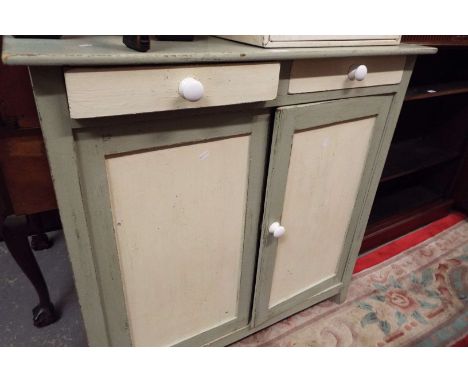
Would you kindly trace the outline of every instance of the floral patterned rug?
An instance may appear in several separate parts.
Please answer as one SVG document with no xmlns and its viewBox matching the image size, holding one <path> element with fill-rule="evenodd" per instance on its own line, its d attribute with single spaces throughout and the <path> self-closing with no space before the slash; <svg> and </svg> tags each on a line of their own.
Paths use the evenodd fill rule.
<svg viewBox="0 0 468 382">
<path fill-rule="evenodd" d="M 465 343 L 463 339 L 468 333 L 468 221 L 461 214 L 453 214 L 390 244 L 388 248 L 384 247 L 359 259 L 356 268 L 362 267 L 362 263 L 383 255 L 386 260 L 354 274 L 347 300 L 340 305 L 327 301 L 310 308 L 244 339 L 232 346 L 449 346 L 459 343 Z M 401 245 L 400 240 L 411 242 L 412 246 L 389 256 L 388 251 Z M 413 243 L 425 235 L 430 237 L 416 244 Z M 431 232 L 439 230 L 434 236 Z"/>
</svg>

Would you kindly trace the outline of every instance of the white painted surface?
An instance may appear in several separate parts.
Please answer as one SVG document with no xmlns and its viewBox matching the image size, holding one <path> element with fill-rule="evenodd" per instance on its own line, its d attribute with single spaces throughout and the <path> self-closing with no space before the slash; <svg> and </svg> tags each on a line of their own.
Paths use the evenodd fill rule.
<svg viewBox="0 0 468 382">
<path fill-rule="evenodd" d="M 281 223 L 288 231 L 278 242 L 269 306 L 273 306 L 308 289 L 321 281 L 334 275 L 341 255 L 345 237 L 357 195 L 375 121 L 373 117 L 295 133 L 294 136 Z"/>
<path fill-rule="evenodd" d="M 71 117 L 76 119 L 95 117 L 204 107 L 272 100 L 277 97 L 280 63 L 250 63 L 248 64 L 235 64 L 159 67 L 88 68 L 73 68 L 65 71 L 65 80 Z M 196 102 L 189 101 L 179 94 L 179 88 L 180 82 L 188 77 L 195 79 L 203 85 L 203 98 Z"/>
<path fill-rule="evenodd" d="M 359 46 L 384 45 L 398 45 L 401 39 L 401 35 L 221 35 L 220 37 L 235 41 L 246 43 L 266 48 L 307 47 Z"/>
<path fill-rule="evenodd" d="M 133 343 L 138 346 L 163 346 L 175 344 L 235 318 L 237 311 L 244 229 L 250 136 L 244 136 L 115 157 L 106 160 L 115 230 L 130 326 Z"/>
<path fill-rule="evenodd" d="M 385 57 L 364 57 L 342 58 L 323 59 L 313 60 L 294 60 L 291 70 L 289 89 L 290 94 L 311 92 L 382 85 L 395 84 L 401 82 L 405 61 L 405 56 L 389 56 Z M 367 71 L 365 77 L 360 81 L 353 80 L 348 77 L 348 73 L 355 67 L 365 64 Z"/>
<path fill-rule="evenodd" d="M 398 35 L 270 35 L 269 38 L 270 41 L 333 41 L 354 41 L 357 43 L 360 41 L 364 41 L 393 40 L 397 40 L 401 37 Z"/>
</svg>

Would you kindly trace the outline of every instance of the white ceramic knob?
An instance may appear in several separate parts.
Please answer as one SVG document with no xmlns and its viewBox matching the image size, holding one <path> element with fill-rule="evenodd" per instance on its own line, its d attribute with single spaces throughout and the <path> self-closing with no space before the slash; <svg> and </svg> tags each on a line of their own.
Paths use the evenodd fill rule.
<svg viewBox="0 0 468 382">
<path fill-rule="evenodd" d="M 199 81 L 191 77 L 187 77 L 180 82 L 179 87 L 179 94 L 185 99 L 192 102 L 196 102 L 202 98 L 204 93 L 204 89 L 203 84 Z"/>
<path fill-rule="evenodd" d="M 351 67 L 351 68 L 348 74 L 348 79 L 353 80 L 361 81 L 366 77 L 368 70 L 366 66 L 367 65 L 358 65 Z"/>
<path fill-rule="evenodd" d="M 284 235 L 285 232 L 285 228 L 278 223 L 280 222 L 275 222 L 271 224 L 269 228 L 269 232 L 272 233 L 275 238 L 278 238 Z"/>
</svg>

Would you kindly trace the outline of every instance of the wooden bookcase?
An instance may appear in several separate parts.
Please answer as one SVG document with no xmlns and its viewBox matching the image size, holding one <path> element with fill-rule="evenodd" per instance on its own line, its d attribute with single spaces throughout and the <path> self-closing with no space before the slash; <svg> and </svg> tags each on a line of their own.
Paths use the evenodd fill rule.
<svg viewBox="0 0 468 382">
<path fill-rule="evenodd" d="M 419 57 L 416 63 L 382 175 L 371 213 L 361 249 L 361 253 L 385 243 L 446 215 L 455 208 L 468 212 L 468 152 L 467 148 L 468 124 L 468 40 L 458 36 L 446 36 L 445 40 L 420 36 L 424 40 L 415 40 L 416 35 L 402 38 L 408 42 L 427 43 L 439 47 L 439 52 L 432 56 Z"/>
</svg>

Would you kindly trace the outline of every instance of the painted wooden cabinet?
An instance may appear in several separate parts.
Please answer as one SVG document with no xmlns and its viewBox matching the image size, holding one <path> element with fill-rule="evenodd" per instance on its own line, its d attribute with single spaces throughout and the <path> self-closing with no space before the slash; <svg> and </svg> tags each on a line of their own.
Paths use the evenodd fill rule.
<svg viewBox="0 0 468 382">
<path fill-rule="evenodd" d="M 226 345 L 323 300 L 334 297 L 337 303 L 344 300 L 373 200 L 416 55 L 436 52 L 431 48 L 404 45 L 387 47 L 263 49 L 211 37 L 188 43 L 161 42 L 161 50 L 140 54 L 116 52 L 112 47 L 117 37 L 86 37 L 63 41 L 67 49 L 29 43 L 25 40 L 6 39 L 5 63 L 29 65 L 74 275 L 90 344 L 119 346 Z M 75 45 L 93 47 L 86 55 L 72 54 Z"/>
</svg>

